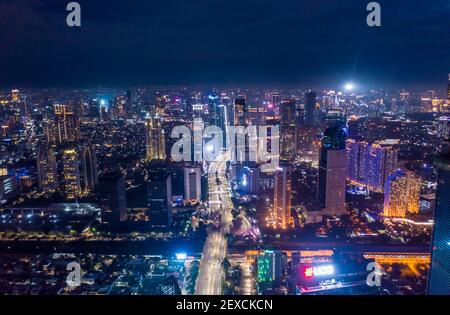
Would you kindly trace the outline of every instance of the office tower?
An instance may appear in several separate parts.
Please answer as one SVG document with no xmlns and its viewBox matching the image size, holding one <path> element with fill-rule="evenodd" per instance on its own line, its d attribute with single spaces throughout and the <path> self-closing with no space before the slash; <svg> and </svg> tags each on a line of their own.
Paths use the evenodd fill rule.
<svg viewBox="0 0 450 315">
<path fill-rule="evenodd" d="M 201 201 L 201 170 L 199 166 L 192 167 L 186 166 L 184 169 L 184 199 L 187 201 Z"/>
<path fill-rule="evenodd" d="M 443 150 L 435 160 L 435 165 L 438 171 L 438 176 L 436 198 L 434 213 L 434 224 L 431 245 L 431 261 L 428 278 L 428 294 L 435 295 L 450 295 L 450 187 L 450 146 L 448 141 L 444 146 Z"/>
<path fill-rule="evenodd" d="M 47 140 L 50 142 L 54 142 L 63 143 L 69 141 L 73 141 L 77 140 L 79 131 L 78 120 L 76 116 L 73 111 L 69 109 L 68 105 L 54 104 L 54 125 L 50 127 L 47 132 Z"/>
<path fill-rule="evenodd" d="M 83 150 L 81 156 L 81 160 L 83 172 L 83 187 L 84 191 L 88 191 L 93 192 L 96 187 L 98 183 L 97 164 L 97 160 L 95 151 L 92 145 L 88 144 Z"/>
<path fill-rule="evenodd" d="M 126 118 L 126 107 L 127 101 L 125 97 L 126 96 L 121 95 L 114 97 L 113 108 L 113 113 L 114 119 L 125 118 Z"/>
<path fill-rule="evenodd" d="M 246 114 L 247 110 L 246 105 L 246 101 L 244 97 L 242 96 L 237 96 L 239 97 L 235 99 L 234 106 L 234 126 L 246 126 Z"/>
<path fill-rule="evenodd" d="M 446 116 L 441 116 L 438 120 L 437 133 L 439 138 L 446 140 L 448 140 L 450 137 L 450 117 Z"/>
<path fill-rule="evenodd" d="M 126 189 L 124 175 L 118 171 L 110 172 L 100 175 L 98 180 L 99 184 L 96 190 L 102 209 L 102 220 L 106 223 L 115 223 L 127 221 L 127 208 Z"/>
<path fill-rule="evenodd" d="M 95 98 L 90 101 L 89 114 L 89 116 L 92 118 L 99 118 L 100 116 L 100 100 L 97 98 Z"/>
<path fill-rule="evenodd" d="M 282 252 L 278 250 L 270 251 L 272 250 L 267 250 L 257 255 L 257 280 L 259 284 L 264 283 L 277 284 L 281 283 L 282 269 L 282 260 L 283 262 Z"/>
<path fill-rule="evenodd" d="M 419 203 L 421 183 L 420 178 L 413 173 L 409 171 L 398 170 L 386 179 L 384 198 L 384 208 L 383 215 L 387 217 L 395 217 L 404 218 L 407 212 L 412 213 L 419 213 Z"/>
<path fill-rule="evenodd" d="M 40 190 L 45 194 L 57 192 L 58 188 L 58 184 L 57 169 L 56 159 L 52 150 L 48 145 L 42 144 L 37 149 L 37 159 L 38 181 Z"/>
<path fill-rule="evenodd" d="M 145 121 L 146 131 L 146 157 L 147 161 L 158 160 L 163 160 L 166 158 L 165 149 L 165 143 L 164 132 L 162 126 L 162 122 L 160 117 L 153 118 L 148 116 Z"/>
<path fill-rule="evenodd" d="M 67 199 L 73 199 L 79 197 L 81 193 L 80 175 L 78 154 L 75 148 L 65 148 L 62 155 L 63 165 L 63 175 L 64 191 Z"/>
<path fill-rule="evenodd" d="M 4 203 L 10 196 L 14 194 L 15 188 L 15 181 L 14 174 L 10 175 L 9 176 L 8 171 L 6 167 L 0 167 L 0 203 Z"/>
<path fill-rule="evenodd" d="M 134 103 L 133 93 L 129 90 L 127 90 L 125 94 L 126 96 L 126 115 L 128 118 L 132 118 L 135 113 L 136 115 L 135 101 Z"/>
<path fill-rule="evenodd" d="M 273 212 L 273 227 L 277 229 L 279 228 L 286 229 L 292 225 L 291 206 L 291 171 L 289 165 L 281 165 L 277 169 L 274 174 L 275 181 L 274 182 L 274 189 Z"/>
<path fill-rule="evenodd" d="M 177 279 L 172 275 L 171 275 L 158 284 L 156 292 L 157 295 L 182 295 L 182 292 L 179 286 Z"/>
<path fill-rule="evenodd" d="M 314 126 L 315 122 L 314 116 L 316 105 L 316 93 L 311 91 L 310 91 L 305 94 L 305 124 L 309 126 Z"/>
<path fill-rule="evenodd" d="M 325 122 L 326 128 L 333 127 L 345 128 L 346 126 L 346 118 L 342 110 L 338 109 L 331 109 L 326 112 Z"/>
<path fill-rule="evenodd" d="M 370 190 L 376 192 L 383 192 L 385 186 L 386 178 L 397 170 L 397 160 L 398 150 L 392 146 L 377 144 L 370 144 L 363 141 L 347 140 L 347 148 L 348 170 L 347 177 L 353 184 L 365 186 Z"/>
<path fill-rule="evenodd" d="M 246 193 L 249 194 L 257 195 L 259 191 L 260 181 L 260 172 L 259 165 L 255 162 L 246 162 L 245 165 L 241 168 L 242 172 L 242 176 L 239 182 L 240 184 L 240 189 Z"/>
<path fill-rule="evenodd" d="M 150 221 L 152 225 L 167 226 L 171 224 L 172 216 L 172 176 L 168 168 L 163 165 L 149 164 L 145 171 L 145 179 L 147 183 L 147 196 Z"/>
<path fill-rule="evenodd" d="M 346 139 L 346 132 L 344 128 L 333 126 L 326 129 L 323 135 L 319 161 L 318 192 L 318 199 L 322 210 L 328 215 L 334 216 L 345 213 L 346 209 L 345 200 L 347 165 L 347 160 L 345 143 Z"/>
<path fill-rule="evenodd" d="M 293 158 L 296 154 L 296 131 L 295 102 L 294 98 L 289 100 L 285 100 L 281 103 L 280 108 L 280 118 L 281 152 L 281 159 L 289 159 Z"/>
<path fill-rule="evenodd" d="M 160 116 L 160 117 L 164 116 L 165 112 L 165 101 L 164 96 L 163 96 L 158 92 L 157 91 L 155 97 L 156 101 L 154 115 L 156 116 Z"/>
</svg>

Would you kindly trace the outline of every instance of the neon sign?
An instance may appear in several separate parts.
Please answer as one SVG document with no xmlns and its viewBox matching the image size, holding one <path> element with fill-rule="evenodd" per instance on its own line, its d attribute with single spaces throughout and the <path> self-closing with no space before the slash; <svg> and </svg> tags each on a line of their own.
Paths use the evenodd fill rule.
<svg viewBox="0 0 450 315">
<path fill-rule="evenodd" d="M 321 266 L 310 267 L 306 267 L 304 270 L 304 275 L 306 278 L 310 278 L 314 276 L 316 277 L 319 276 L 323 276 L 330 275 L 334 274 L 334 266 L 332 265 L 319 265 Z"/>
</svg>

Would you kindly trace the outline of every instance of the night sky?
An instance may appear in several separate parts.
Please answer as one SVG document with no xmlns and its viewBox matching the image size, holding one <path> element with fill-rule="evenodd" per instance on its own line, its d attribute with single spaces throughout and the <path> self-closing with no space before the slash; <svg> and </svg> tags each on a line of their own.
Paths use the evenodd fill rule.
<svg viewBox="0 0 450 315">
<path fill-rule="evenodd" d="M 366 6 L 369 0 L 129 0 L 80 0 L 82 11 L 82 28 L 69 28 L 66 24 L 66 6 L 69 0 L 0 0 L 0 87 L 21 86 L 33 87 L 156 84 L 291 84 L 309 86 L 326 86 L 352 80 L 362 85 L 386 87 L 443 86 L 450 71 L 450 0 L 395 0 L 379 1 L 382 9 L 382 26 L 371 28 L 366 25 Z"/>
</svg>

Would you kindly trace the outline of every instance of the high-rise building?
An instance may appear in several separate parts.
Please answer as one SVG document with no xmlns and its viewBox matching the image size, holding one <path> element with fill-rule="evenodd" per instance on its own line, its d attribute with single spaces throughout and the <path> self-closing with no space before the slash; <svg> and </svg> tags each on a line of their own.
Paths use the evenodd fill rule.
<svg viewBox="0 0 450 315">
<path fill-rule="evenodd" d="M 89 109 L 89 113 L 90 117 L 95 118 L 99 118 L 100 116 L 100 100 L 97 98 L 95 98 L 91 100 Z"/>
<path fill-rule="evenodd" d="M 316 96 L 317 96 L 315 92 L 310 91 L 305 94 L 305 124 L 309 126 L 313 126 L 315 123 L 314 115 L 316 107 Z"/>
<path fill-rule="evenodd" d="M 165 141 L 161 118 L 159 117 L 151 118 L 153 117 L 147 117 L 145 122 L 146 128 L 146 157 L 147 161 L 158 160 L 163 160 L 166 158 L 165 149 Z"/>
<path fill-rule="evenodd" d="M 11 92 L 11 101 L 14 102 L 19 102 L 20 100 L 20 91 L 17 89 L 13 89 Z"/>
<path fill-rule="evenodd" d="M 184 199 L 187 201 L 201 201 L 201 170 L 199 166 L 192 167 L 186 166 L 184 170 L 184 195 L 185 195 Z"/>
<path fill-rule="evenodd" d="M 435 295 L 450 295 L 450 188 L 450 147 L 448 142 L 439 156 L 435 160 L 435 164 L 438 170 L 438 175 L 436 199 L 434 214 L 434 224 L 431 245 L 431 261 L 428 278 L 428 294 Z"/>
<path fill-rule="evenodd" d="M 41 191 L 47 194 L 57 192 L 58 188 L 57 166 L 55 157 L 52 149 L 46 144 L 43 144 L 38 147 L 37 152 L 37 161 L 38 179 L 39 187 Z"/>
<path fill-rule="evenodd" d="M 78 121 L 77 117 L 74 112 L 70 110 L 69 106 L 60 104 L 54 104 L 54 120 L 53 125 L 49 126 L 47 130 L 47 141 L 52 142 L 65 143 L 63 142 L 73 141 L 77 140 L 79 131 Z"/>
<path fill-rule="evenodd" d="M 441 116 L 438 120 L 437 132 L 438 136 L 439 137 L 445 140 L 446 140 L 450 139 L 450 117 L 448 116 Z"/>
<path fill-rule="evenodd" d="M 166 226 L 171 225 L 172 217 L 172 176 L 168 168 L 163 165 L 149 164 L 146 170 L 145 179 L 147 183 L 147 192 L 148 208 L 151 225 Z"/>
<path fill-rule="evenodd" d="M 328 215 L 333 216 L 345 213 L 346 209 L 345 199 L 347 167 L 346 140 L 346 132 L 343 127 L 333 126 L 326 129 L 323 135 L 319 161 L 318 192 L 318 199 L 322 210 Z"/>
<path fill-rule="evenodd" d="M 97 162 L 96 154 L 93 146 L 90 144 L 83 149 L 81 156 L 81 161 L 83 173 L 83 190 L 92 192 L 96 188 L 98 183 Z"/>
<path fill-rule="evenodd" d="M 280 118 L 281 152 L 281 159 L 290 159 L 296 155 L 296 119 L 295 114 L 296 108 L 295 99 L 290 99 L 288 100 L 284 100 L 280 105 Z"/>
<path fill-rule="evenodd" d="M 274 184 L 274 189 L 273 212 L 272 216 L 273 218 L 273 227 L 277 229 L 279 228 L 286 229 L 291 226 L 292 222 L 291 209 L 291 171 L 289 165 L 281 165 L 277 169 L 274 174 L 275 179 Z"/>
<path fill-rule="evenodd" d="M 339 127 L 343 128 L 346 127 L 346 118 L 344 114 L 341 109 L 329 109 L 326 114 L 325 121 L 326 126 L 327 128 L 332 127 Z"/>
<path fill-rule="evenodd" d="M 73 199 L 79 197 L 81 193 L 80 168 L 78 154 L 76 149 L 72 147 L 63 149 L 62 159 L 63 161 L 63 174 L 64 192 L 67 199 Z"/>
<path fill-rule="evenodd" d="M 97 191 L 102 209 L 102 220 L 106 223 L 115 223 L 127 221 L 127 205 L 125 181 L 123 174 L 117 171 L 102 174 L 99 178 L 99 183 Z"/>
<path fill-rule="evenodd" d="M 412 213 L 419 213 L 419 205 L 421 182 L 420 178 L 411 171 L 398 170 L 389 176 L 388 177 L 385 184 L 384 207 L 383 215 L 387 217 L 395 217 L 404 218 L 407 212 Z"/>
<path fill-rule="evenodd" d="M 258 283 L 267 283 L 276 284 L 281 282 L 282 270 L 282 263 L 283 261 L 282 252 L 278 250 L 267 250 L 257 255 L 257 279 Z"/>
<path fill-rule="evenodd" d="M 234 126 L 246 126 L 246 121 L 245 123 L 246 117 L 247 108 L 246 101 L 244 97 L 245 96 L 239 96 L 235 99 L 234 106 Z"/>
<path fill-rule="evenodd" d="M 383 192 L 384 190 L 386 178 L 397 170 L 397 160 L 398 150 L 392 146 L 377 144 L 372 144 L 362 141 L 347 140 L 347 148 L 348 170 L 347 177 L 352 183 L 365 186 L 370 190 L 377 192 Z"/>
</svg>

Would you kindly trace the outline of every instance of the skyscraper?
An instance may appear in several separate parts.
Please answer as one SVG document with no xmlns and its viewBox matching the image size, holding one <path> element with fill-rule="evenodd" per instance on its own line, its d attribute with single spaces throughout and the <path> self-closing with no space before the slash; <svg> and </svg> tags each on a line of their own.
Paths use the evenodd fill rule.
<svg viewBox="0 0 450 315">
<path fill-rule="evenodd" d="M 168 168 L 163 165 L 149 164 L 145 171 L 145 179 L 147 183 L 148 211 L 151 224 L 156 225 L 167 226 L 171 224 L 172 216 L 172 176 Z"/>
<path fill-rule="evenodd" d="M 58 185 L 57 168 L 56 159 L 52 150 L 48 145 L 43 144 L 38 147 L 37 152 L 37 158 L 38 180 L 40 190 L 46 194 L 49 193 L 55 193 L 58 189 Z"/>
<path fill-rule="evenodd" d="M 384 210 L 383 215 L 387 217 L 398 217 L 402 218 L 405 217 L 407 212 L 412 213 L 419 213 L 419 203 L 421 183 L 420 178 L 412 172 L 410 171 L 397 170 L 396 172 L 387 177 L 385 186 L 384 205 Z"/>
<path fill-rule="evenodd" d="M 289 100 L 285 100 L 281 103 L 280 108 L 280 118 L 281 152 L 281 159 L 289 159 L 296 155 L 296 134 L 295 111 L 295 102 L 294 98 Z"/>
<path fill-rule="evenodd" d="M 239 96 L 235 99 L 234 106 L 234 126 L 245 126 L 246 124 L 245 122 L 247 109 L 246 106 L 246 101 L 244 97 L 245 96 Z"/>
<path fill-rule="evenodd" d="M 47 137 L 48 142 L 55 142 L 62 143 L 70 141 L 75 141 L 78 137 L 79 130 L 78 125 L 78 121 L 77 117 L 74 112 L 70 110 L 69 106 L 60 104 L 54 104 L 54 121 L 52 126 L 49 126 Z"/>
<path fill-rule="evenodd" d="M 127 205 L 125 181 L 123 174 L 118 171 L 101 174 L 99 178 L 99 183 L 97 191 L 102 209 L 102 221 L 109 223 L 115 223 L 127 221 Z"/>
<path fill-rule="evenodd" d="M 157 117 L 153 118 L 148 116 L 145 123 L 146 129 L 146 157 L 147 161 L 158 160 L 163 160 L 166 158 L 165 149 L 165 141 L 161 118 Z"/>
<path fill-rule="evenodd" d="M 305 124 L 309 126 L 313 126 L 314 124 L 314 116 L 316 104 L 316 93 L 311 91 L 310 91 L 305 94 Z"/>
<path fill-rule="evenodd" d="M 397 158 L 398 150 L 392 146 L 377 144 L 379 143 L 372 144 L 362 141 L 358 142 L 353 140 L 347 140 L 347 149 L 348 169 L 347 178 L 353 183 L 365 186 L 370 190 L 377 192 L 383 192 L 386 179 L 389 175 L 395 172 L 397 168 Z"/>
<path fill-rule="evenodd" d="M 83 172 L 83 190 L 92 192 L 96 188 L 98 183 L 97 164 L 97 160 L 94 148 L 90 143 L 83 149 L 81 156 L 81 160 Z"/>
<path fill-rule="evenodd" d="M 81 195 L 80 174 L 78 154 L 75 148 L 67 148 L 63 149 L 62 160 L 63 158 L 63 173 L 64 191 L 67 199 L 73 199 L 78 197 Z"/>
<path fill-rule="evenodd" d="M 184 170 L 184 199 L 188 201 L 201 201 L 201 171 L 200 167 L 196 166 L 197 167 L 192 167 L 186 166 Z"/>
<path fill-rule="evenodd" d="M 274 187 L 273 214 L 272 216 L 274 221 L 272 226 L 275 228 L 280 228 L 285 229 L 289 227 L 292 223 L 291 208 L 291 171 L 289 165 L 281 165 L 277 169 L 274 174 L 275 178 Z"/>
<path fill-rule="evenodd" d="M 434 226 L 432 235 L 431 250 L 431 261 L 428 279 L 428 294 L 437 295 L 450 295 L 450 188 L 450 147 L 447 141 L 447 145 L 436 159 L 435 164 L 438 170 L 438 176 L 435 208 L 434 215 Z"/>
<path fill-rule="evenodd" d="M 346 132 L 344 128 L 337 126 L 333 126 L 326 129 L 323 135 L 319 161 L 318 192 L 318 199 L 322 210 L 328 215 L 334 216 L 345 213 L 346 209 L 345 198 L 347 166 L 347 160 L 345 143 L 346 139 Z"/>
</svg>

